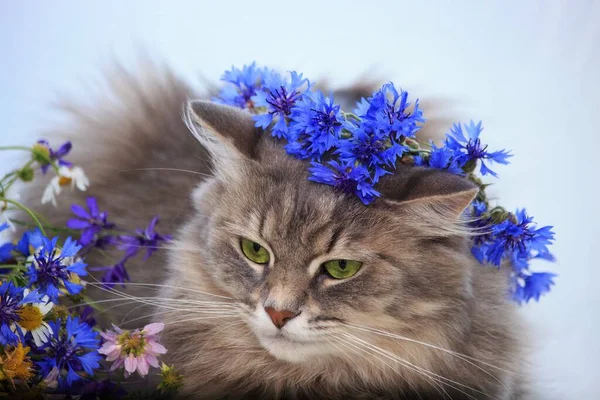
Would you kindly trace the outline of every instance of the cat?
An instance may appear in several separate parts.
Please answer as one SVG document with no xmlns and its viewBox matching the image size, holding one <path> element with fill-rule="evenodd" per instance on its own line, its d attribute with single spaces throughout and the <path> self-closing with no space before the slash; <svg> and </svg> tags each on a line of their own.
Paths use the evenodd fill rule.
<svg viewBox="0 0 600 400">
<path fill-rule="evenodd" d="M 74 144 L 70 160 L 85 168 L 92 184 L 87 192 L 61 194 L 59 207 L 44 209 L 61 225 L 71 216 L 67 204 L 84 202 L 86 196 L 93 196 L 119 227 L 142 227 L 155 215 L 160 215 L 159 232 L 174 234 L 174 240 L 150 259 L 132 261 L 127 265 L 132 281 L 125 289 L 90 288 L 91 298 L 115 299 L 110 311 L 113 320 L 139 327 L 150 319 L 167 323 L 161 339 L 168 350 L 164 361 L 172 363 L 185 375 L 181 398 L 382 399 L 521 399 L 525 396 L 523 330 L 514 305 L 508 300 L 506 272 L 480 265 L 470 254 L 468 242 L 471 234 L 460 217 L 478 191 L 467 179 L 441 171 L 398 165 L 396 172 L 381 179 L 382 197 L 368 206 L 325 185 L 307 181 L 307 164 L 286 154 L 281 142 L 255 127 L 250 113 L 196 98 L 204 97 L 167 69 L 146 65 L 137 76 L 122 69 L 110 75 L 110 96 L 96 104 L 66 103 L 74 120 L 62 129 L 53 128 L 47 137 L 70 139 Z M 322 268 L 325 262 L 338 259 L 359 260 L 363 266 L 349 279 L 334 279 Z M 248 240 L 270 256 L 267 264 L 255 264 L 244 255 L 241 240 Z M 106 265 L 106 259 L 89 257 L 89 265 Z M 40 201 L 41 187 L 27 195 Z M 135 298 L 151 296 L 157 301 L 143 301 Z"/>
</svg>

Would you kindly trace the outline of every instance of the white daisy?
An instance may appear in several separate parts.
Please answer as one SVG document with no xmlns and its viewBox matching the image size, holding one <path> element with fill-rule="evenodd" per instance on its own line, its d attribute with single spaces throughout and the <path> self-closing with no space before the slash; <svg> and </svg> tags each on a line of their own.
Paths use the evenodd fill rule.
<svg viewBox="0 0 600 400">
<path fill-rule="evenodd" d="M 57 204 L 56 199 L 56 195 L 60 194 L 61 191 L 59 183 L 59 176 L 52 178 L 48 184 L 45 189 L 40 203 L 45 204 L 51 202 L 56 208 Z"/>
<path fill-rule="evenodd" d="M 42 198 L 42 204 L 50 202 L 55 206 L 57 206 L 56 195 L 60 195 L 62 186 L 66 186 L 70 184 L 71 188 L 78 187 L 76 188 L 84 192 L 88 187 L 90 183 L 84 171 L 81 167 L 74 167 L 70 168 L 64 166 L 59 168 L 58 175 L 52 178 L 45 189 Z"/>
<path fill-rule="evenodd" d="M 29 331 L 31 332 L 36 346 L 41 347 L 44 343 L 48 342 L 53 332 L 52 328 L 43 320 L 45 315 L 52 309 L 53 303 L 49 300 L 48 296 L 41 297 L 42 303 L 32 303 L 23 305 L 17 312 L 21 321 L 17 323 L 24 336 Z M 25 296 L 29 295 L 29 290 L 25 288 L 24 295 Z"/>
</svg>

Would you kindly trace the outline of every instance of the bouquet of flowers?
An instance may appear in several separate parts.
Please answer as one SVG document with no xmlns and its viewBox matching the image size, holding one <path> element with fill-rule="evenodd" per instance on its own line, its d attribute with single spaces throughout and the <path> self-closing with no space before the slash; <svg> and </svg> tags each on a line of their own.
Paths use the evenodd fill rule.
<svg viewBox="0 0 600 400">
<path fill-rule="evenodd" d="M 125 267 L 127 261 L 145 250 L 147 258 L 158 249 L 158 244 L 171 238 L 154 231 L 159 218 L 154 218 L 147 228 L 129 232 L 110 223 L 106 212 L 100 212 L 95 198 L 88 196 L 86 207 L 76 204 L 71 206 L 74 216 L 65 227 L 52 226 L 44 217 L 14 197 L 9 196 L 11 187 L 16 181 L 30 182 L 40 175 L 53 174 L 41 200 L 56 205 L 58 196 L 65 187 L 85 191 L 89 184 L 84 170 L 64 159 L 72 149 L 69 141 L 55 150 L 44 140 L 40 140 L 31 147 L 2 147 L 1 150 L 23 150 L 31 154 L 24 166 L 7 173 L 0 181 L 0 231 L 16 231 L 17 225 L 25 229 L 21 238 L 0 245 L 0 391 L 14 397 L 21 395 L 36 398 L 44 398 L 46 394 L 77 394 L 89 399 L 133 396 L 137 393 L 127 393 L 122 382 L 134 373 L 146 378 L 152 371 L 162 379 L 154 394 L 161 398 L 172 396 L 181 385 L 182 378 L 173 367 L 160 363 L 159 357 L 168 351 L 159 343 L 159 335 L 165 325 L 161 323 L 153 323 L 136 330 L 125 330 L 113 325 L 112 329 L 103 331 L 96 325 L 95 312 L 102 312 L 101 306 L 86 295 L 86 287 L 96 285 L 108 288 L 130 280 Z M 123 254 L 112 266 L 87 266 L 85 256 L 93 251 L 100 251 L 113 246 Z M 29 220 L 10 219 L 7 215 L 13 210 L 22 210 Z M 87 270 L 104 271 L 102 281 L 93 281 Z"/>
</svg>

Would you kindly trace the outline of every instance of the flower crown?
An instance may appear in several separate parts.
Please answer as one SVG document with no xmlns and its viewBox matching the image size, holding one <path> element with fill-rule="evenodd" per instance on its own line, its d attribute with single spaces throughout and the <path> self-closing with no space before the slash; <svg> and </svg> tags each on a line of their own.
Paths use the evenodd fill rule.
<svg viewBox="0 0 600 400">
<path fill-rule="evenodd" d="M 425 121 L 417 99 L 413 106 L 408 100 L 408 93 L 395 87 L 393 83 L 385 84 L 369 98 L 361 100 L 353 112 L 345 112 L 334 101 L 333 95 L 327 96 L 314 88 L 309 80 L 296 72 L 290 72 L 288 78 L 271 69 L 258 67 L 253 63 L 239 69 L 235 67 L 224 73 L 221 79 L 226 83 L 213 101 L 247 110 L 254 114 L 255 126 L 264 130 L 270 129 L 272 135 L 287 142 L 285 149 L 291 156 L 310 161 L 309 180 L 333 186 L 336 190 L 355 195 L 367 206 L 381 195 L 376 188 L 382 176 L 393 173 L 397 163 L 440 169 L 466 177 L 479 187 L 479 193 L 467 211 L 473 216 L 475 231 L 484 232 L 473 239 L 472 253 L 478 261 L 499 267 L 504 260 L 510 260 L 512 266 L 511 283 L 513 299 L 519 303 L 538 298 L 551 288 L 555 274 L 543 272 L 532 272 L 529 267 L 530 261 L 537 258 L 554 260 L 548 248 L 555 238 L 550 226 L 538 228 L 524 209 L 512 213 L 499 206 L 491 208 L 485 192 L 486 186 L 476 174 L 498 176 L 487 164 L 507 164 L 511 155 L 507 150 L 490 151 L 481 141 L 482 123 L 454 124 L 440 148 L 430 141 L 428 148 L 423 148 L 414 137 Z"/>
</svg>

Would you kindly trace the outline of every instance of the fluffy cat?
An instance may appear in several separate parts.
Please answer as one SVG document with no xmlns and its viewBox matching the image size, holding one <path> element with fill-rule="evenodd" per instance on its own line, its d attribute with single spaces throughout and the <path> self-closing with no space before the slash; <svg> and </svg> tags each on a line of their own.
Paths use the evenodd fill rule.
<svg viewBox="0 0 600 400">
<path fill-rule="evenodd" d="M 522 399 L 522 336 L 514 305 L 507 300 L 505 272 L 479 265 L 469 253 L 468 234 L 460 216 L 477 192 L 469 181 L 441 171 L 399 166 L 397 172 L 381 180 L 382 198 L 367 206 L 324 185 L 308 182 L 306 164 L 285 154 L 281 143 L 255 128 L 251 116 L 243 111 L 202 101 L 188 101 L 200 96 L 166 69 L 146 67 L 140 77 L 121 71 L 112 75 L 110 96 L 100 104 L 66 106 L 75 119 L 67 128 L 53 130 L 50 137 L 71 139 L 75 147 L 70 160 L 86 169 L 92 184 L 88 192 L 60 196 L 60 204 L 83 203 L 86 196 L 93 195 L 115 223 L 128 227 L 143 226 L 156 214 L 161 216 L 159 231 L 176 236 L 162 254 L 127 266 L 133 283 L 124 291 L 92 290 L 92 297 L 113 299 L 122 296 L 156 296 L 156 303 L 148 307 L 132 298 L 111 310 L 113 318 L 139 327 L 148 317 L 168 324 L 161 339 L 169 351 L 165 358 L 181 370 L 186 378 L 182 398 L 299 398 L 498 399 Z M 359 260 L 363 267 L 351 278 L 339 280 L 326 275 L 322 263 L 336 259 Z M 268 264 L 256 264 L 245 257 L 239 243 L 245 237 L 269 252 Z M 56 222 L 63 224 L 70 214 L 66 206 L 50 210 Z M 107 260 L 87 259 L 89 265 L 104 265 Z M 39 191 L 29 194 L 39 200 Z"/>
</svg>

